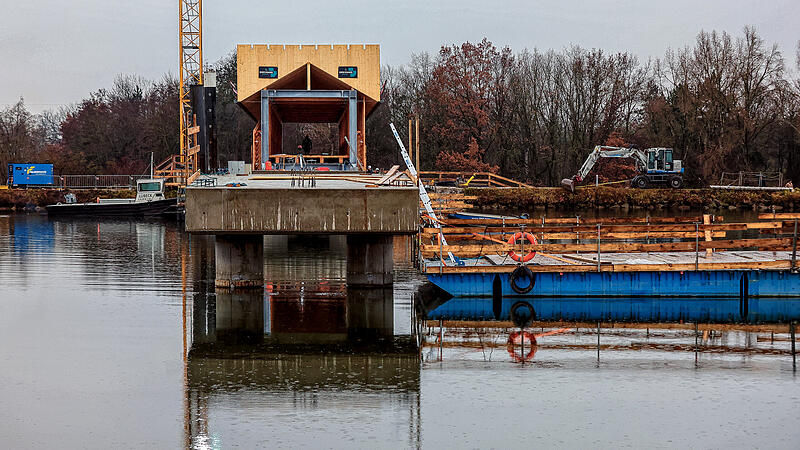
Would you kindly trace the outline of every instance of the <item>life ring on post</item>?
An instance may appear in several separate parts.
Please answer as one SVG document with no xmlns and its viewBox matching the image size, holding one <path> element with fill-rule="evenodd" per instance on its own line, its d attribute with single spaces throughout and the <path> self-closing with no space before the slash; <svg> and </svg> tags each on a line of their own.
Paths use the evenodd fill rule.
<svg viewBox="0 0 800 450">
<path fill-rule="evenodd" d="M 520 232 L 516 232 L 508 241 L 508 245 L 516 245 L 516 242 L 520 239 L 525 239 L 532 245 L 537 245 L 538 243 L 535 236 L 533 234 L 526 232 L 524 233 Z M 519 256 L 512 250 L 508 252 L 508 256 L 512 258 L 515 262 L 527 262 L 534 258 L 536 254 L 535 250 L 530 251 L 528 254 L 523 257 Z"/>
</svg>

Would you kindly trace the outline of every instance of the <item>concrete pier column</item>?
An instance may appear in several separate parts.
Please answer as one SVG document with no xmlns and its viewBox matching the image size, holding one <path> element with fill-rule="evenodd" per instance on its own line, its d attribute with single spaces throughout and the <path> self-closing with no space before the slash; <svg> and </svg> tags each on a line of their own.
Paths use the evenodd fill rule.
<svg viewBox="0 0 800 450">
<path fill-rule="evenodd" d="M 356 234 L 347 236 L 347 284 L 354 286 L 390 286 L 393 282 L 393 235 Z"/>
<path fill-rule="evenodd" d="M 262 287 L 264 283 L 263 264 L 263 235 L 217 235 L 215 245 L 215 264 L 216 268 L 215 285 L 219 287 L 233 287 L 237 288 Z"/>
</svg>

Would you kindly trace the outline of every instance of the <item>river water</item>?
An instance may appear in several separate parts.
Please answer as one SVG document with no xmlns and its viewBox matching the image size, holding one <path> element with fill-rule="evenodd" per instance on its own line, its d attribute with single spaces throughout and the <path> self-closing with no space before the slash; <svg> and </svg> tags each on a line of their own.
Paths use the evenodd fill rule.
<svg viewBox="0 0 800 450">
<path fill-rule="evenodd" d="M 265 241 L 265 288 L 256 292 L 217 291 L 213 286 L 213 239 L 186 235 L 175 222 L 59 219 L 33 214 L 0 216 L 0 446 L 7 448 L 524 448 L 535 447 L 600 448 L 636 447 L 661 448 L 797 448 L 800 441 L 797 413 L 800 389 L 785 334 L 725 331 L 702 338 L 701 351 L 694 352 L 696 336 L 685 330 L 604 330 L 599 354 L 592 330 L 542 330 L 531 362 L 520 365 L 504 344 L 508 331 L 490 324 L 481 329 L 447 328 L 440 345 L 437 327 L 417 326 L 412 313 L 412 294 L 424 280 L 410 268 L 407 241 L 395 243 L 396 271 L 392 290 L 358 290 L 345 287 L 345 246 L 343 238 L 270 238 Z M 417 351 L 415 330 L 419 328 L 423 345 Z"/>
</svg>

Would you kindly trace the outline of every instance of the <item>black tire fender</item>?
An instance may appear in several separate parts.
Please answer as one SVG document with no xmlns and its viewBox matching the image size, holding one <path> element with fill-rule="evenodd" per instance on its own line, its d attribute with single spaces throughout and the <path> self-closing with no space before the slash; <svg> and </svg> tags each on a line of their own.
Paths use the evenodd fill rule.
<svg viewBox="0 0 800 450">
<path fill-rule="evenodd" d="M 510 276 L 510 285 L 512 289 L 515 292 L 519 294 L 525 294 L 531 291 L 535 284 L 535 276 L 529 268 L 521 265 L 514 269 Z M 519 281 L 525 278 L 529 279 L 529 283 L 526 285 L 520 285 Z"/>
</svg>

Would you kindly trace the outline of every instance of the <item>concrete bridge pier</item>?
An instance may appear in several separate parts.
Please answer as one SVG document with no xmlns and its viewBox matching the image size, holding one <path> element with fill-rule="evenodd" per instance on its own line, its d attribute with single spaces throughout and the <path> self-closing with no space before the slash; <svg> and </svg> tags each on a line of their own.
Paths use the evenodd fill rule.
<svg viewBox="0 0 800 450">
<path fill-rule="evenodd" d="M 263 236 L 259 234 L 233 235 L 218 234 L 215 238 L 215 263 L 216 269 L 215 286 L 223 288 L 261 288 L 264 284 L 263 253 Z"/>
<path fill-rule="evenodd" d="M 391 286 L 393 282 L 393 236 L 388 234 L 353 234 L 347 236 L 347 270 L 346 281 L 348 286 L 361 287 L 382 287 Z"/>
</svg>

